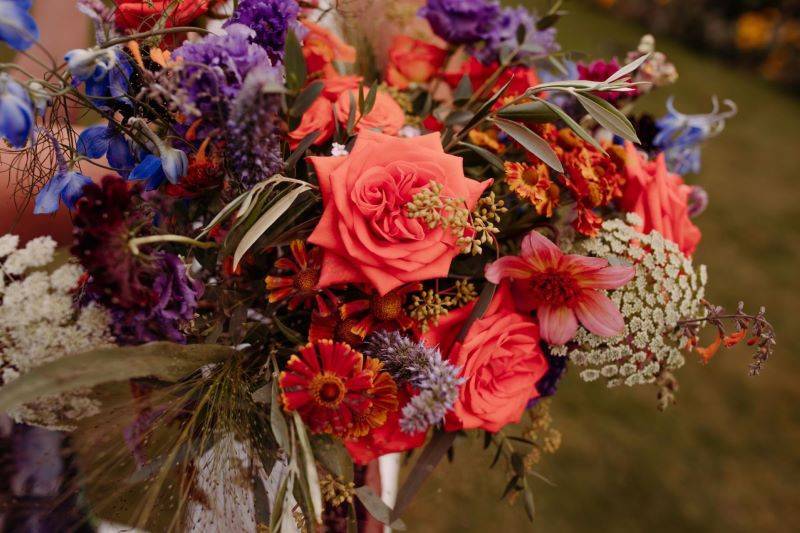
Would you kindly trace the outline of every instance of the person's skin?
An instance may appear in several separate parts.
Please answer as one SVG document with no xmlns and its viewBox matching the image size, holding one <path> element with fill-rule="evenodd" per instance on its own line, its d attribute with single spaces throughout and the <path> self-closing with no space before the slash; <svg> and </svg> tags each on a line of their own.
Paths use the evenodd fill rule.
<svg viewBox="0 0 800 533">
<path fill-rule="evenodd" d="M 22 210 L 25 198 L 18 196 L 14 197 L 15 185 L 9 167 L 11 158 L 6 154 L 0 153 L 0 235 L 10 233 L 19 234 L 23 242 L 40 235 L 51 235 L 61 244 L 68 244 L 71 240 L 71 222 L 68 210 L 62 206 L 55 215 L 34 215 L 32 198 Z M 62 0 L 34 0 L 32 11 L 40 30 L 40 42 L 58 61 L 68 51 L 75 48 L 84 48 L 90 45 L 89 20 L 79 12 L 74 2 Z M 41 77 L 44 68 L 23 54 L 17 54 L 15 62 L 34 76 Z M 97 179 L 106 173 L 103 169 L 85 163 L 81 169 L 87 176 Z M 33 46 L 27 52 L 45 63 L 49 62 L 39 46 Z"/>
</svg>

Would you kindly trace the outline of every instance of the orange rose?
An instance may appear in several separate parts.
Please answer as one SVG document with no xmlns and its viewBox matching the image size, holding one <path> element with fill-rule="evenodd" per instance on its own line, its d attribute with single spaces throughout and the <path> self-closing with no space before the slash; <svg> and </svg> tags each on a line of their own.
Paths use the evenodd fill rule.
<svg viewBox="0 0 800 533">
<path fill-rule="evenodd" d="M 363 81 L 363 77 L 354 75 L 336 75 L 332 76 L 326 77 L 321 80 L 324 84 L 322 94 L 326 98 L 333 102 L 335 102 L 341 94 L 345 91 L 358 88 Z"/>
<path fill-rule="evenodd" d="M 368 114 L 359 120 L 360 116 L 356 111 L 356 133 L 367 129 L 376 130 L 389 135 L 396 135 L 405 123 L 405 114 L 403 110 L 393 97 L 383 91 L 378 91 L 373 107 Z M 344 92 L 340 94 L 334 106 L 337 119 L 343 125 L 348 122 L 350 111 L 351 93 L 354 101 L 358 102 L 358 89 Z"/>
<path fill-rule="evenodd" d="M 335 128 L 333 112 L 333 104 L 327 99 L 322 97 L 318 97 L 302 116 L 300 124 L 293 130 L 288 133 L 289 145 L 293 151 L 301 141 L 307 136 L 313 132 L 320 131 L 321 133 L 313 143 L 315 145 L 321 145 L 330 139 L 333 135 Z"/>
<path fill-rule="evenodd" d="M 625 147 L 626 151 L 626 169 L 627 179 L 620 205 L 624 211 L 637 213 L 643 219 L 643 226 L 637 229 L 646 234 L 655 230 L 678 245 L 681 251 L 688 256 L 693 254 L 701 238 L 701 231 L 691 222 L 688 212 L 688 203 L 691 187 L 685 184 L 681 176 L 668 172 L 663 152 L 653 161 L 649 161 L 646 156 L 639 152 L 632 143 L 627 142 Z"/>
<path fill-rule="evenodd" d="M 428 43 L 402 35 L 398 35 L 394 39 L 389 50 L 389 61 L 386 74 L 386 80 L 389 85 L 402 89 L 408 88 L 411 83 L 425 83 L 441 68 L 446 58 L 447 52 L 443 49 Z"/>
<path fill-rule="evenodd" d="M 460 252 L 452 232 L 441 227 L 431 228 L 423 219 L 407 217 L 406 206 L 415 195 L 435 181 L 443 186 L 442 196 L 463 199 L 466 208 L 472 210 L 490 181 L 479 182 L 465 177 L 461 158 L 444 153 L 439 133 L 410 138 L 397 138 L 366 129 L 360 133 L 350 154 L 342 157 L 310 157 L 318 178 L 324 209 L 321 219 L 308 241 L 323 248 L 322 267 L 318 287 L 347 283 L 370 283 L 383 295 L 407 283 L 446 276 L 453 258 Z"/>
<path fill-rule="evenodd" d="M 118 28 L 139 31 L 143 31 L 152 27 L 162 17 L 165 12 L 169 12 L 166 21 L 167 28 L 187 25 L 207 12 L 215 0 L 114 0 L 117 7 L 115 14 L 115 22 Z"/>
<path fill-rule="evenodd" d="M 463 343 L 455 340 L 474 307 L 474 303 L 450 312 L 441 319 L 439 324 L 424 335 L 425 342 L 432 346 L 438 345 L 443 354 L 452 363 L 462 369 L 462 376 L 465 380 L 452 411 L 448 413 L 445 426 L 448 431 L 478 428 L 493 432 L 498 431 L 508 424 L 519 422 L 530 400 L 541 395 L 535 384 L 547 373 L 548 364 L 540 346 L 539 327 L 530 316 L 516 313 L 509 287 L 505 284 L 500 286 L 484 316 L 473 323 Z"/>
<path fill-rule="evenodd" d="M 335 75 L 337 74 L 332 65 L 333 60 L 350 63 L 354 62 L 356 58 L 355 48 L 343 42 L 328 29 L 304 19 L 301 23 L 309 30 L 303 42 L 303 54 L 305 58 L 308 72 L 310 74 L 321 72 L 323 76 Z"/>
</svg>

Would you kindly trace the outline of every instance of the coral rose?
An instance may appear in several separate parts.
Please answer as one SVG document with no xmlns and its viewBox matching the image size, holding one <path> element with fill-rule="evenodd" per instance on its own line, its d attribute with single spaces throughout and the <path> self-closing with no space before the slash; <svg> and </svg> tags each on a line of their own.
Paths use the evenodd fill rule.
<svg viewBox="0 0 800 533">
<path fill-rule="evenodd" d="M 689 198 L 692 190 L 679 175 L 671 173 L 667 170 L 664 154 L 659 154 L 655 161 L 648 161 L 645 155 L 637 151 L 633 144 L 628 142 L 626 146 L 626 167 L 627 179 L 620 205 L 624 211 L 637 213 L 643 219 L 643 226 L 637 229 L 646 234 L 654 230 L 676 243 L 682 252 L 688 256 L 693 254 L 701 238 L 701 232 L 691 221 L 689 215 Z"/>
<path fill-rule="evenodd" d="M 169 14 L 166 20 L 166 27 L 184 26 L 206 13 L 216 0 L 157 0 L 114 0 L 117 7 L 115 14 L 115 23 L 118 28 L 140 31 L 151 28 L 168 10 Z"/>
<path fill-rule="evenodd" d="M 445 426 L 448 431 L 478 428 L 495 432 L 509 424 L 519 422 L 529 401 L 540 396 L 536 383 L 547 374 L 548 364 L 540 345 L 539 328 L 530 316 L 516 313 L 508 285 L 500 285 L 485 315 L 473 323 L 463 342 L 455 340 L 474 307 L 474 303 L 452 311 L 441 319 L 439 325 L 430 329 L 424 336 L 425 342 L 432 346 L 438 345 L 443 354 L 452 363 L 462 369 L 461 375 L 465 380 L 453 409 L 448 413 Z"/>
<path fill-rule="evenodd" d="M 408 88 L 411 83 L 426 83 L 441 68 L 446 58 L 447 51 L 439 47 L 404 35 L 398 35 L 394 39 L 389 50 L 389 62 L 386 73 L 386 80 L 389 85 L 402 89 Z"/>
<path fill-rule="evenodd" d="M 490 181 L 480 182 L 464 177 L 462 158 L 444 153 L 438 133 L 410 138 L 397 138 L 369 130 L 361 132 L 350 154 L 342 157 L 309 157 L 318 177 L 324 208 L 321 219 L 308 241 L 324 248 L 319 288 L 342 283 L 370 283 L 382 296 L 406 283 L 446 276 L 453 259 L 460 251 L 451 232 L 439 226 L 432 228 L 422 219 L 407 217 L 406 207 L 415 194 L 428 187 L 434 181 L 443 186 L 442 195 L 463 200 L 466 208 L 472 210 Z"/>
<path fill-rule="evenodd" d="M 342 93 L 349 90 L 358 88 L 364 80 L 361 76 L 351 75 L 334 75 L 322 79 L 323 85 L 322 95 L 334 103 Z"/>
<path fill-rule="evenodd" d="M 307 136 L 318 130 L 320 134 L 316 139 L 313 144 L 320 145 L 329 140 L 333 135 L 335 128 L 333 110 L 333 104 L 327 99 L 319 96 L 305 112 L 302 117 L 299 125 L 293 130 L 288 133 L 289 144 L 291 149 L 295 149 L 300 142 Z"/>
<path fill-rule="evenodd" d="M 368 114 L 361 118 L 357 111 L 355 115 L 356 123 L 355 131 L 359 132 L 367 129 L 376 130 L 389 135 L 396 135 L 405 123 L 405 113 L 392 96 L 383 91 L 377 91 L 374 105 Z M 358 102 L 358 89 L 342 92 L 333 107 L 338 121 L 343 125 L 347 123 L 350 114 L 351 94 L 353 102 Z"/>
<path fill-rule="evenodd" d="M 301 23 L 309 30 L 303 41 L 303 52 L 306 62 L 308 74 L 320 73 L 324 76 L 333 76 L 337 74 L 332 65 L 333 61 L 352 63 L 356 58 L 356 50 L 342 41 L 328 29 L 304 19 Z"/>
</svg>

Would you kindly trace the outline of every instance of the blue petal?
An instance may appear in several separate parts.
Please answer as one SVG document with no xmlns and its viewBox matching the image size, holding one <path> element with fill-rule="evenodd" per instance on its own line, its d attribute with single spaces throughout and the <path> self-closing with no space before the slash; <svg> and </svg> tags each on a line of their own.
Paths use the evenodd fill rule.
<svg viewBox="0 0 800 533">
<path fill-rule="evenodd" d="M 35 201 L 34 214 L 50 214 L 58 211 L 59 199 L 62 190 L 66 185 L 66 174 L 60 174 L 56 173 L 50 180 L 40 191 L 37 195 Z"/>
<path fill-rule="evenodd" d="M 136 163 L 129 144 L 124 136 L 120 134 L 116 134 L 111 137 L 108 144 L 107 158 L 109 165 L 124 177 L 128 176 Z"/>
<path fill-rule="evenodd" d="M 35 42 L 39 39 L 39 30 L 32 16 L 27 11 L 31 5 L 29 1 L 16 2 L 0 1 L 0 41 L 4 41 L 11 47 L 17 50 L 27 50 Z"/>
<path fill-rule="evenodd" d="M 145 180 L 145 186 L 146 190 L 152 190 L 156 188 L 163 182 L 166 177 L 163 170 L 160 158 L 152 154 L 148 154 L 131 172 L 128 179 L 134 181 Z"/>
<path fill-rule="evenodd" d="M 86 176 L 76 172 L 67 172 L 65 175 L 65 182 L 60 195 L 63 202 L 69 209 L 73 209 L 75 204 L 83 195 L 83 190 L 86 185 L 93 182 L 92 180 Z"/>
<path fill-rule="evenodd" d="M 76 148 L 80 154 L 93 159 L 101 158 L 107 153 L 109 146 L 109 141 L 114 131 L 106 126 L 93 126 L 84 130 L 80 135 L 78 139 Z"/>
<path fill-rule="evenodd" d="M 176 149 L 168 148 L 163 150 L 161 157 L 162 167 L 167 177 L 172 184 L 177 184 L 181 177 L 185 175 L 188 169 L 188 159 L 186 155 L 183 151 Z"/>
<path fill-rule="evenodd" d="M 23 148 L 27 143 L 30 137 L 34 122 L 33 113 L 30 105 L 12 94 L 6 93 L 0 97 L 0 136 L 4 137 L 15 148 Z"/>
</svg>

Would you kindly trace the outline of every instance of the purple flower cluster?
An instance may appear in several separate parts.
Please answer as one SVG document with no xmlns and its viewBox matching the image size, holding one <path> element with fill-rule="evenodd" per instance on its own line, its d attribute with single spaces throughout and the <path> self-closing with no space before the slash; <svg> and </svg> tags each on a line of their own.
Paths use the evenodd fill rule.
<svg viewBox="0 0 800 533">
<path fill-rule="evenodd" d="M 213 124 L 224 124 L 228 117 L 230 104 L 236 97 L 241 89 L 248 74 L 255 69 L 268 69 L 273 68 L 267 51 L 259 45 L 250 41 L 255 34 L 253 30 L 242 24 L 232 24 L 227 27 L 224 35 L 208 35 L 196 42 L 186 42 L 171 54 L 183 62 L 178 70 L 178 84 L 182 94 L 181 111 L 192 121 L 200 117 Z"/>
<path fill-rule="evenodd" d="M 282 62 L 287 32 L 290 27 L 300 38 L 303 28 L 297 21 L 299 13 L 299 6 L 295 0 L 240 0 L 230 19 L 226 22 L 224 27 L 228 27 L 234 24 L 241 24 L 246 26 L 254 32 L 250 40 L 265 49 L 273 63 Z"/>
<path fill-rule="evenodd" d="M 540 32 L 536 27 L 537 17 L 527 9 L 523 7 L 501 9 L 497 2 L 484 0 L 428 0 L 427 4 L 420 9 L 419 15 L 427 19 L 436 35 L 453 44 L 459 45 L 464 44 L 472 46 L 472 51 L 483 63 L 488 64 L 498 60 L 504 52 L 519 49 L 518 57 L 523 60 L 527 57 L 550 54 L 560 49 L 556 40 L 556 31 L 553 27 Z M 518 34 L 520 27 L 524 29 L 524 39 L 522 43 L 518 42 Z"/>
<path fill-rule="evenodd" d="M 385 369 L 396 381 L 410 384 L 420 391 L 403 407 L 400 422 L 400 429 L 407 434 L 415 434 L 443 421 L 448 411 L 452 409 L 458 397 L 459 389 L 464 380 L 459 377 L 460 369 L 444 359 L 438 349 L 429 347 L 422 341 L 417 342 L 396 332 L 379 331 L 370 337 L 364 350 L 365 354 L 379 359 L 383 364 Z"/>
<path fill-rule="evenodd" d="M 281 84 L 279 72 L 274 69 L 257 69 L 249 74 L 237 98 L 233 101 L 226 129 L 226 146 L 228 146 L 228 159 L 233 171 L 232 175 L 238 179 L 242 188 L 247 189 L 279 172 L 284 166 L 281 150 L 280 117 L 280 97 L 269 88 Z"/>
<path fill-rule="evenodd" d="M 500 15 L 500 7 L 496 1 L 476 0 L 428 0 L 427 4 L 420 9 L 419 15 L 427 19 L 434 33 L 446 41 L 453 44 L 471 44 L 488 39 L 494 29 L 496 21 Z"/>
<path fill-rule="evenodd" d="M 180 329 L 181 325 L 192 319 L 203 291 L 202 283 L 189 277 L 185 266 L 179 257 L 171 253 L 161 252 L 156 255 L 152 288 L 153 300 L 146 305 L 134 309 L 110 308 L 113 318 L 113 332 L 118 341 L 122 343 L 135 344 L 165 339 L 175 342 L 185 342 L 185 335 Z"/>
</svg>

